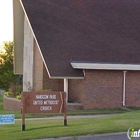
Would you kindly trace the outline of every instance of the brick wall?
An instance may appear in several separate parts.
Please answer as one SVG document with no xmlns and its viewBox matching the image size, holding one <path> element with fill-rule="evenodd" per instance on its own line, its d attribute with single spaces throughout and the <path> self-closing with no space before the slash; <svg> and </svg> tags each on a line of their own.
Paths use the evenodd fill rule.
<svg viewBox="0 0 140 140">
<path fill-rule="evenodd" d="M 82 101 L 84 108 L 109 108 L 122 107 L 122 97 L 123 79 L 123 75 L 122 71 L 106 71 L 86 70 L 85 88 L 86 89 L 85 93 L 85 97 Z"/>
<path fill-rule="evenodd" d="M 82 104 L 85 109 L 100 108 L 113 108 L 124 107 L 122 106 L 123 96 L 123 71 L 112 71 L 94 70 L 86 70 L 85 73 L 85 79 L 83 80 L 69 80 L 69 100 L 74 102 L 78 102 L 82 103 Z M 126 74 L 126 106 L 140 106 L 140 72 L 134 71 L 128 71 Z"/>
<path fill-rule="evenodd" d="M 84 100 L 84 94 L 85 96 L 84 92 L 85 94 L 85 79 L 78 79 L 80 80 L 73 79 L 75 80 L 69 79 L 68 82 L 69 86 L 68 93 L 68 102 L 72 103 L 70 102 L 78 103 L 82 103 L 83 98 Z"/>
<path fill-rule="evenodd" d="M 9 110 L 21 110 L 21 101 L 13 98 L 5 97 L 4 97 L 3 101 L 3 105 L 4 109 Z"/>
<path fill-rule="evenodd" d="M 43 86 L 43 61 L 41 55 L 37 46 L 36 42 L 34 40 L 34 73 L 33 82 L 34 80 L 33 85 L 33 90 L 36 91 L 42 90 Z"/>
<path fill-rule="evenodd" d="M 140 106 L 140 72 L 134 71 L 136 72 L 132 71 L 128 71 L 126 74 L 126 106 Z"/>
<path fill-rule="evenodd" d="M 51 89 L 53 91 L 64 91 L 64 80 L 62 79 L 50 79 L 49 77 L 46 69 L 44 65 L 43 68 L 43 89 Z"/>
</svg>

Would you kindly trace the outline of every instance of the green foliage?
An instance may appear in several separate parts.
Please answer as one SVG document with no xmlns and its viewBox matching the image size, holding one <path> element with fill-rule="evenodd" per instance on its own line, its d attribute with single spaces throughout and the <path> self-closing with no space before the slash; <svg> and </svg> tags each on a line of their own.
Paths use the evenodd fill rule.
<svg viewBox="0 0 140 140">
<path fill-rule="evenodd" d="M 13 97 L 13 93 L 11 92 L 6 92 L 5 91 L 4 96 L 10 97 Z"/>
<path fill-rule="evenodd" d="M 13 42 L 4 42 L 4 48 L 5 52 L 0 54 L 0 61 L 1 59 L 0 64 L 0 88 L 6 90 L 6 91 L 10 89 L 9 88 L 13 85 L 17 84 L 20 77 L 16 75 L 14 75 L 13 70 L 13 56 L 14 58 L 13 53 Z"/>
<path fill-rule="evenodd" d="M 17 95 L 16 98 L 17 99 L 21 100 L 21 94 L 19 95 Z"/>
<path fill-rule="evenodd" d="M 7 96 L 7 97 L 17 98 L 17 99 L 21 99 L 22 85 L 12 85 L 12 87 L 11 87 L 12 89 L 10 89 L 11 91 L 8 91 L 4 93 L 4 96 Z M 12 91 L 12 92 L 11 92 Z"/>
<path fill-rule="evenodd" d="M 2 62 L 0 66 L 0 88 L 7 90 L 9 88 L 10 84 L 14 79 L 13 68 L 13 43 L 11 42 L 5 42 L 4 45 L 5 53 L 0 54 L 0 59 L 1 57 Z"/>
<path fill-rule="evenodd" d="M 0 104 L 3 104 L 3 95 L 0 95 Z"/>
</svg>

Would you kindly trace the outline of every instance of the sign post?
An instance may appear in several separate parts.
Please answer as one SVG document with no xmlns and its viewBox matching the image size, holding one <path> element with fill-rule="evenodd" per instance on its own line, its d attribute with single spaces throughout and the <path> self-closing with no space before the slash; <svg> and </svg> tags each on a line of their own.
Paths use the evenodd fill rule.
<svg viewBox="0 0 140 140">
<path fill-rule="evenodd" d="M 21 110 L 22 116 L 22 126 L 21 127 L 22 131 L 25 131 L 25 106 L 24 101 L 25 103 L 24 96 L 22 95 Z"/>
<path fill-rule="evenodd" d="M 22 95 L 21 104 L 22 120 L 22 131 L 25 131 L 25 113 L 63 113 L 64 115 L 64 126 L 68 125 L 67 124 L 67 117 L 66 110 L 67 106 L 66 101 L 66 93 L 64 92 L 23 92 Z"/>
<path fill-rule="evenodd" d="M 64 103 L 64 126 L 67 126 L 67 117 L 66 110 L 67 106 L 66 101 L 66 95 L 65 93 L 63 97 Z"/>
</svg>

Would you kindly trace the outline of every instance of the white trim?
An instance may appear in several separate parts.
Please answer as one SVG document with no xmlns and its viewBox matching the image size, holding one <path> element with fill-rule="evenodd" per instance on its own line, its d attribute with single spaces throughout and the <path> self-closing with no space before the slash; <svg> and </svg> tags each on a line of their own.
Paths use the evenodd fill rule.
<svg viewBox="0 0 140 140">
<path fill-rule="evenodd" d="M 40 53 L 45 66 L 49 76 L 50 79 L 51 77 L 51 76 L 49 72 L 48 68 L 45 62 L 44 58 L 40 49 L 39 44 L 37 40 L 34 32 L 31 25 L 25 10 L 23 4 L 21 0 L 20 1 L 21 5 L 23 9 L 25 15 L 29 25 L 33 35 L 37 45 Z"/>
<path fill-rule="evenodd" d="M 64 92 L 66 92 L 66 101 L 68 104 L 68 79 L 64 79 Z"/>
<path fill-rule="evenodd" d="M 126 90 L 126 75 L 127 71 L 123 71 L 123 103 L 122 101 L 123 105 L 124 106 L 125 106 L 125 102 Z"/>
<path fill-rule="evenodd" d="M 110 64 L 96 63 L 84 63 L 72 62 L 71 64 L 73 68 L 78 69 L 96 69 L 99 70 L 97 69 L 106 70 L 140 70 L 140 64 Z"/>
<path fill-rule="evenodd" d="M 83 77 L 67 77 L 63 76 L 65 77 L 59 76 L 61 77 L 56 76 L 53 76 L 49 78 L 52 79 L 84 79 L 84 75 Z"/>
</svg>

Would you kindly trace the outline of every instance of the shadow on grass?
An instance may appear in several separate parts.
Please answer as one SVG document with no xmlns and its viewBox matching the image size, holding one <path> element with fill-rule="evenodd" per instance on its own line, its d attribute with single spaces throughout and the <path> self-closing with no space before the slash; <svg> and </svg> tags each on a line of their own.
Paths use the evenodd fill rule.
<svg viewBox="0 0 140 140">
<path fill-rule="evenodd" d="M 55 129 L 58 128 L 59 129 L 63 127 L 69 127 L 69 125 L 66 126 L 62 125 L 54 125 L 52 126 L 48 126 L 36 127 L 32 128 L 28 128 L 24 131 L 38 130 L 46 129 L 50 128 L 48 129 L 55 128 Z"/>
</svg>

